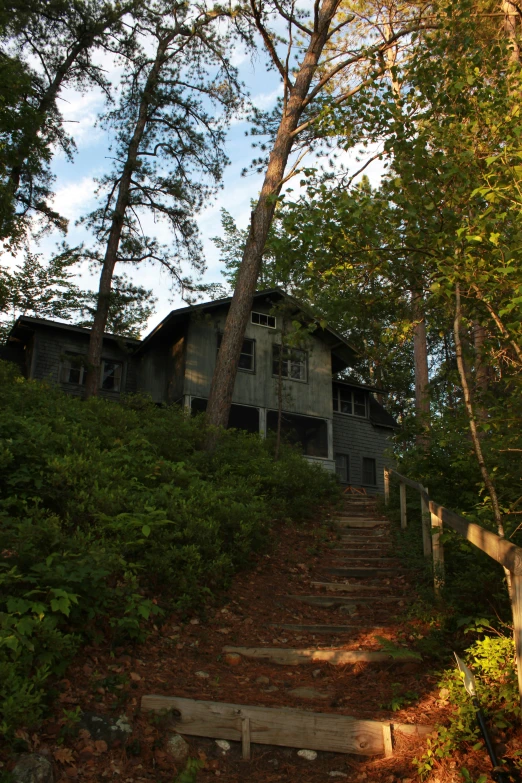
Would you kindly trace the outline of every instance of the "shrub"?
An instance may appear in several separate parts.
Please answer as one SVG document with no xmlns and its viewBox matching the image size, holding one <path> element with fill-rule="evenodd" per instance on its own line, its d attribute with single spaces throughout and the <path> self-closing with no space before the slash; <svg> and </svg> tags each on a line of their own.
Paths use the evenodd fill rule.
<svg viewBox="0 0 522 783">
<path fill-rule="evenodd" d="M 43 684 L 49 676 L 60 674 L 84 638 L 141 639 L 147 619 L 167 609 L 197 607 L 208 595 L 226 586 L 234 572 L 247 566 L 252 554 L 269 545 L 271 527 L 286 520 L 300 521 L 338 493 L 336 481 L 286 446 L 275 464 L 270 443 L 240 431 L 221 432 L 212 453 L 200 448 L 206 433 L 203 418 L 190 418 L 177 406 L 160 408 L 142 396 L 127 397 L 121 405 L 99 399 L 81 400 L 64 395 L 59 389 L 19 377 L 10 365 L 0 364 L 0 565 L 0 730 L 11 733 L 20 722 L 31 723 L 38 719 L 43 709 Z"/>
</svg>

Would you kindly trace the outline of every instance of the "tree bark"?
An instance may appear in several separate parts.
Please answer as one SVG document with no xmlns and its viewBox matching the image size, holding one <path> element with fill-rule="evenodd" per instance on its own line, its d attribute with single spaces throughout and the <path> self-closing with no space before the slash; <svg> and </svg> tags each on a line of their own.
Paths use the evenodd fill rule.
<svg viewBox="0 0 522 783">
<path fill-rule="evenodd" d="M 517 25 L 517 19 L 519 19 L 519 13 L 516 4 L 510 0 L 502 0 L 501 5 L 504 16 L 504 30 L 506 37 L 510 42 L 511 46 L 511 52 L 510 59 L 516 63 L 520 63 L 521 56 L 518 35 L 519 28 Z"/>
<path fill-rule="evenodd" d="M 293 146 L 294 137 L 320 57 L 327 40 L 330 26 L 341 0 L 323 0 L 306 54 L 297 74 L 293 85 L 288 85 L 288 96 L 270 157 L 259 199 L 252 213 L 249 234 L 238 273 L 237 282 L 227 318 L 210 390 L 207 412 L 208 422 L 214 426 L 227 427 L 241 347 L 253 300 L 267 237 L 273 217 L 277 199 L 282 186 L 286 165 Z"/>
<path fill-rule="evenodd" d="M 413 331 L 414 353 L 415 397 L 415 405 L 418 430 L 416 438 L 417 444 L 423 448 L 427 448 L 429 444 L 430 410 L 429 387 L 429 375 L 427 351 L 427 339 L 423 296 L 421 291 L 415 289 L 412 293 L 412 305 L 414 326 Z"/>
<path fill-rule="evenodd" d="M 123 229 L 125 213 L 128 206 L 132 176 L 137 164 L 139 146 L 147 123 L 148 108 L 156 88 L 161 68 L 165 61 L 165 51 L 174 36 L 170 35 L 159 41 L 154 63 L 149 73 L 144 91 L 141 98 L 138 116 L 119 183 L 117 199 L 113 214 L 100 278 L 97 307 L 91 331 L 87 362 L 87 373 L 85 393 L 86 398 L 97 395 L 100 383 L 100 369 L 103 338 L 108 316 L 113 276 Z"/>
<path fill-rule="evenodd" d="M 488 389 L 488 367 L 485 363 L 484 358 L 484 349 L 486 338 L 486 330 L 477 320 L 473 320 L 473 339 L 475 359 L 475 384 L 477 399 L 477 416 L 484 422 L 487 418 L 487 411 L 483 403 L 483 399 Z"/>
</svg>

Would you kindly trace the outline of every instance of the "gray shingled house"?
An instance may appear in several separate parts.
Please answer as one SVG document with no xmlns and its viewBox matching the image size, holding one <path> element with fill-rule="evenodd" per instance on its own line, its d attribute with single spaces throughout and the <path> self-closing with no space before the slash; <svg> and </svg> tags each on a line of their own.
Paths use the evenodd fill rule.
<svg viewBox="0 0 522 783">
<path fill-rule="evenodd" d="M 356 361 L 356 353 L 347 340 L 326 325 L 309 330 L 305 326 L 313 321 L 298 302 L 278 289 L 256 293 L 242 349 L 229 425 L 265 435 L 277 427 L 279 403 L 282 411 L 282 430 L 293 441 L 299 443 L 306 458 L 338 473 L 341 482 L 375 492 L 383 490 L 383 470 L 388 442 L 397 424 L 371 394 L 379 390 L 354 381 L 336 379 Z M 103 357 L 100 378 L 100 395 L 117 400 L 122 393 L 145 392 L 158 404 L 178 403 L 194 412 L 205 411 L 213 371 L 230 300 L 223 299 L 174 310 L 142 341 L 105 334 L 103 345 Z M 28 378 L 44 379 L 60 385 L 67 393 L 81 395 L 85 379 L 83 359 L 87 352 L 89 329 L 44 319 L 22 316 L 15 323 L 1 357 L 17 362 Z M 302 325 L 299 341 L 287 346 L 283 336 L 297 319 Z"/>
</svg>

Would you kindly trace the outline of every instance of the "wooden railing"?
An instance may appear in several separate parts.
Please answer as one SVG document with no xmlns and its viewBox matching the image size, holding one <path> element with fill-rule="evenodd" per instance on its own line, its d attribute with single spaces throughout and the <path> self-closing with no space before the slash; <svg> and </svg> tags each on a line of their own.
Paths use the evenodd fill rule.
<svg viewBox="0 0 522 783">
<path fill-rule="evenodd" d="M 444 553 L 441 535 L 444 525 L 450 527 L 506 569 L 510 577 L 510 595 L 512 606 L 519 692 L 522 703 L 522 549 L 509 541 L 447 509 L 429 498 L 428 489 L 418 482 L 412 480 L 389 468 L 385 468 L 384 473 L 385 505 L 389 504 L 391 479 L 396 479 L 400 486 L 400 504 L 401 528 L 407 528 L 406 488 L 410 487 L 420 494 L 424 556 L 428 557 L 433 556 L 434 589 L 437 596 L 440 592 L 444 584 Z"/>
</svg>

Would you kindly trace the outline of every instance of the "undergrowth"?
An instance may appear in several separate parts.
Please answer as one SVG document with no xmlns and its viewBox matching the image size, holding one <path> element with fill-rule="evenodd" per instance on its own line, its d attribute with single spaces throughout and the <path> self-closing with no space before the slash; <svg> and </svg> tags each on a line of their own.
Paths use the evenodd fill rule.
<svg viewBox="0 0 522 783">
<path fill-rule="evenodd" d="M 338 496 L 335 480 L 285 446 L 275 464 L 270 443 L 238 431 L 221 432 L 211 453 L 201 448 L 207 434 L 202 417 L 192 419 L 176 406 L 161 408 L 141 396 L 127 397 L 121 405 L 94 398 L 85 403 L 43 383 L 23 380 L 9 364 L 0 363 L 0 649 L 0 733 L 11 735 L 21 725 L 29 726 L 40 720 L 50 696 L 49 678 L 61 674 L 83 640 L 142 640 L 148 624 L 167 610 L 199 608 L 208 597 L 225 587 L 235 571 L 248 566 L 252 554 L 268 546 L 274 526 L 307 518 L 321 504 Z"/>
<path fill-rule="evenodd" d="M 511 610 L 502 568 L 490 558 L 452 531 L 445 528 L 442 538 L 444 547 L 445 569 L 444 589 L 438 599 L 434 597 L 432 560 L 423 556 L 422 531 L 419 495 L 408 489 L 408 527 L 401 530 L 397 487 L 392 487 L 391 501 L 385 512 L 394 523 L 392 529 L 395 550 L 414 578 L 418 600 L 410 606 L 406 620 L 408 636 L 414 647 L 433 668 L 438 678 L 439 704 L 447 708 L 447 718 L 428 739 L 425 753 L 414 761 L 421 779 L 436 770 L 440 762 L 454 758 L 457 752 L 485 751 L 472 704 L 456 668 L 453 652 L 457 652 L 471 668 L 476 677 L 478 697 L 494 737 L 503 744 L 503 754 L 514 767 L 520 767 L 518 757 L 522 752 L 510 746 L 510 741 L 520 722 L 521 715 L 514 644 L 510 627 Z M 460 775 L 465 781 L 473 779 L 463 766 Z"/>
</svg>

